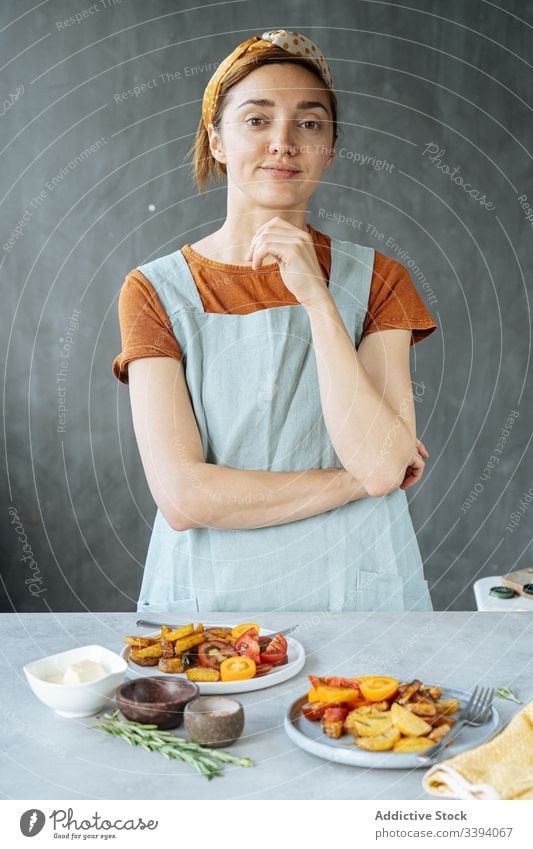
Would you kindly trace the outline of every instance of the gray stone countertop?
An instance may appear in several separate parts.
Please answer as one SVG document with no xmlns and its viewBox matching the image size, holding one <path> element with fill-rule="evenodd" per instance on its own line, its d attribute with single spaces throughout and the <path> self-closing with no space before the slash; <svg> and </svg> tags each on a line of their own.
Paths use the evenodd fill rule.
<svg viewBox="0 0 533 849">
<path fill-rule="evenodd" d="M 135 625 L 138 613 L 77 613 L 1 614 L 0 621 L 2 680 L 0 708 L 3 763 L 0 792 L 3 799 L 405 799 L 414 800 L 435 799 L 424 792 L 421 781 L 425 769 L 407 770 L 366 769 L 331 763 L 295 747 L 283 729 L 284 716 L 291 703 L 308 689 L 307 674 L 390 674 L 403 679 L 417 677 L 426 683 L 470 690 L 476 684 L 499 686 L 510 684 L 524 704 L 533 698 L 533 618 L 524 613 L 464 612 L 402 613 L 329 613 L 209 613 L 209 625 L 253 621 L 276 630 L 297 622 L 301 624 L 294 635 L 306 649 L 306 663 L 299 675 L 274 687 L 236 696 L 245 708 L 246 721 L 242 738 L 227 751 L 254 759 L 254 768 L 225 765 L 223 776 L 209 781 L 181 761 L 170 761 L 92 728 L 98 720 L 96 716 L 76 720 L 61 718 L 37 699 L 28 686 L 21 667 L 31 660 L 79 646 L 97 643 L 120 653 L 124 634 L 142 632 Z M 496 699 L 499 714 L 505 723 L 521 708 L 512 702 Z M 183 726 L 174 731 L 184 737 Z M 115 707 L 113 701 L 100 713 Z M 180 612 L 178 623 L 187 620 Z"/>
</svg>

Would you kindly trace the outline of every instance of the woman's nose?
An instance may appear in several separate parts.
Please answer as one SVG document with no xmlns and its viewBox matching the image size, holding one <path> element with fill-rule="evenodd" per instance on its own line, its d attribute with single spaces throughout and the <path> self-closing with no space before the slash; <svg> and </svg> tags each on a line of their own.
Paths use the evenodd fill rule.
<svg viewBox="0 0 533 849">
<path fill-rule="evenodd" d="M 282 150 L 290 152 L 296 152 L 293 135 L 294 129 L 291 121 L 273 121 L 272 126 L 272 133 L 268 149 L 278 151 Z"/>
</svg>

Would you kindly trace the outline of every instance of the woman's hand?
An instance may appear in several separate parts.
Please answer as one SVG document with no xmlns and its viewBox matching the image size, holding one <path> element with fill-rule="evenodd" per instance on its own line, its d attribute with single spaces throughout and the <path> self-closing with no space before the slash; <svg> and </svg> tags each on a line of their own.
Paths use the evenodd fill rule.
<svg viewBox="0 0 533 849">
<path fill-rule="evenodd" d="M 417 438 L 417 450 L 412 457 L 406 470 L 404 479 L 400 487 L 405 490 L 418 482 L 423 474 L 425 467 L 425 463 L 423 458 L 427 459 L 429 457 L 429 453 L 422 442 L 422 441 Z"/>
<path fill-rule="evenodd" d="M 251 241 L 249 250 L 246 256 L 246 261 L 252 261 L 253 270 L 260 269 L 266 256 L 272 256 L 279 264 L 281 276 L 286 287 L 304 307 L 312 305 L 325 296 L 330 297 L 329 292 L 317 259 L 312 238 L 309 232 L 301 229 L 277 216 L 260 226 Z"/>
</svg>

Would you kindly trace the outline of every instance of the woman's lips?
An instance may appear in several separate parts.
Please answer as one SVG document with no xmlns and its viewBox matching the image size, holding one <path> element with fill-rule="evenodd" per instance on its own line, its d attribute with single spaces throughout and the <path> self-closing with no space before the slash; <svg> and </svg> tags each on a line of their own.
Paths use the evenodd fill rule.
<svg viewBox="0 0 533 849">
<path fill-rule="evenodd" d="M 279 169 L 269 168 L 270 167 L 264 168 L 263 166 L 262 170 L 264 170 L 275 179 L 289 179 L 296 176 L 301 171 L 296 171 Z"/>
</svg>

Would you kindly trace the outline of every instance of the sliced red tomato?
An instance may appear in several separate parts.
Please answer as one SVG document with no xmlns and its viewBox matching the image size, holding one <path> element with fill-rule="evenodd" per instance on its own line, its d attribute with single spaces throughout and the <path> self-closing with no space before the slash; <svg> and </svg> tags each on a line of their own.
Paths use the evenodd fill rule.
<svg viewBox="0 0 533 849">
<path fill-rule="evenodd" d="M 349 678 L 337 676 L 326 676 L 321 679 L 322 683 L 328 686 L 339 687 L 345 689 L 359 689 L 359 679 L 353 678 Z"/>
<path fill-rule="evenodd" d="M 308 677 L 312 687 L 316 688 L 320 685 L 321 681 L 322 680 L 318 677 L 314 675 L 309 674 Z"/>
<path fill-rule="evenodd" d="M 238 638 L 234 645 L 236 652 L 242 656 L 250 657 L 257 665 L 260 663 L 260 651 L 257 636 L 255 629 L 249 629 Z"/>
<path fill-rule="evenodd" d="M 236 656 L 238 653 L 231 644 L 223 640 L 207 640 L 199 645 L 197 654 L 199 662 L 203 666 L 218 669 L 222 661 L 227 657 Z"/>
<path fill-rule="evenodd" d="M 254 677 L 256 677 L 264 675 L 268 673 L 273 668 L 271 664 L 261 663 L 259 663 L 256 667 L 256 672 Z"/>
<path fill-rule="evenodd" d="M 287 655 L 287 642 L 284 636 L 280 633 L 277 633 L 271 640 L 264 650 L 261 651 L 260 656 L 260 661 L 263 663 L 280 664 Z"/>
<path fill-rule="evenodd" d="M 350 706 L 342 705 L 338 705 L 330 706 L 326 706 L 323 716 L 325 721 L 329 723 L 332 722 L 344 721 L 350 711 Z"/>
<path fill-rule="evenodd" d="M 302 706 L 301 710 L 305 718 L 313 721 L 321 719 L 323 715 L 328 706 L 327 703 L 320 702 L 316 703 L 305 702 Z"/>
</svg>

